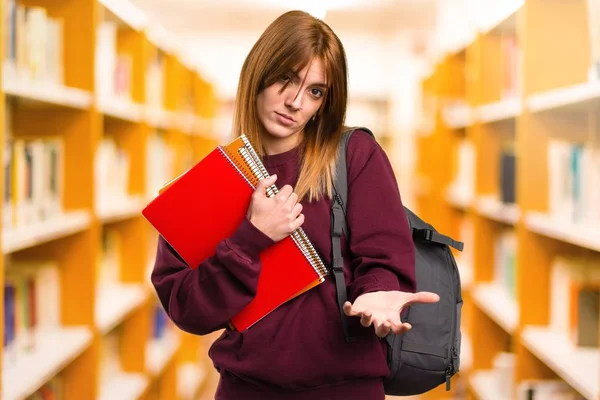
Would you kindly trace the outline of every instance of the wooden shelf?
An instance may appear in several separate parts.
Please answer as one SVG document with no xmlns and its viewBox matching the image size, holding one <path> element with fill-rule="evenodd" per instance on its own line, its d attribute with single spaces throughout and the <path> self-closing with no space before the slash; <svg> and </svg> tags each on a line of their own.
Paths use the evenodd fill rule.
<svg viewBox="0 0 600 400">
<path fill-rule="evenodd" d="M 500 2 L 493 2 L 487 5 L 488 8 L 485 13 L 489 17 L 485 18 L 480 18 L 477 24 L 477 28 L 481 33 L 500 32 L 515 32 L 517 21 L 517 12 L 525 5 L 525 0 L 507 0 Z"/>
<path fill-rule="evenodd" d="M 18 228 L 13 230 L 3 232 L 2 247 L 4 254 L 7 254 L 32 247 L 80 232 L 88 228 L 91 222 L 91 214 L 85 210 L 66 212 L 39 223 L 34 224 L 30 226 Z"/>
<path fill-rule="evenodd" d="M 558 220 L 547 214 L 536 212 L 530 212 L 525 215 L 525 223 L 530 231 L 558 240 L 578 246 L 600 252 L 600 237 L 598 234 L 600 227 L 585 226 Z"/>
<path fill-rule="evenodd" d="M 80 89 L 72 88 L 47 82 L 39 82 L 12 77 L 5 76 L 3 78 L 3 91 L 8 96 L 26 100 L 43 105 L 58 106 L 82 110 L 90 108 L 92 103 L 92 97 L 91 93 Z"/>
<path fill-rule="evenodd" d="M 149 379 L 143 373 L 120 373 L 101 385 L 99 397 L 99 400 L 111 400 L 115 399 L 124 400 L 136 400 L 140 398 L 147 389 L 149 384 Z"/>
<path fill-rule="evenodd" d="M 589 349 L 575 347 L 568 338 L 563 335 L 541 327 L 526 326 L 521 333 L 522 344 L 572 387 L 587 399 L 594 400 L 600 396 L 600 354 L 597 348 Z"/>
<path fill-rule="evenodd" d="M 514 334 L 517 328 L 519 319 L 519 310 L 518 305 L 508 294 L 505 289 L 494 283 L 479 283 L 474 286 L 472 293 L 474 303 L 487 315 L 509 334 Z"/>
<path fill-rule="evenodd" d="M 151 126 L 160 129 L 168 129 L 172 127 L 175 119 L 173 113 L 163 109 L 152 109 L 146 108 L 144 111 L 144 118 L 147 123 Z"/>
<path fill-rule="evenodd" d="M 98 107 L 99 111 L 107 117 L 119 120 L 138 123 L 142 118 L 142 107 L 138 104 L 119 98 L 112 99 L 99 102 Z"/>
<path fill-rule="evenodd" d="M 143 208 L 145 205 L 143 196 L 132 196 L 122 199 L 114 199 L 110 202 L 106 202 L 104 206 L 99 207 L 97 211 L 98 219 L 104 224 L 112 223 L 140 216 Z"/>
<path fill-rule="evenodd" d="M 476 110 L 478 120 L 483 123 L 490 123 L 513 119 L 519 116 L 522 112 L 523 107 L 521 101 L 518 99 L 509 99 L 494 103 L 479 106 Z"/>
<path fill-rule="evenodd" d="M 515 225 L 518 221 L 520 217 L 520 211 L 517 205 L 513 204 L 509 205 L 504 204 L 491 196 L 479 196 L 475 202 L 475 208 L 479 214 L 489 219 L 502 223 L 510 225 Z"/>
<path fill-rule="evenodd" d="M 443 111 L 443 117 L 446 124 L 450 129 L 462 129 L 467 127 L 473 124 L 475 119 L 475 113 L 473 108 L 465 104 L 458 104 L 454 105 L 446 106 Z"/>
<path fill-rule="evenodd" d="M 478 371 L 473 373 L 469 380 L 469 385 L 471 389 L 479 400 L 505 400 L 498 392 L 497 385 L 498 387 L 498 377 L 496 372 L 492 370 L 484 370 L 482 371 Z"/>
<path fill-rule="evenodd" d="M 106 334 L 119 324 L 133 311 L 142 305 L 148 297 L 148 293 L 142 284 L 122 284 L 117 283 L 108 285 L 100 285 L 97 290 L 97 300 L 95 304 L 95 322 L 97 327 L 102 334 Z"/>
<path fill-rule="evenodd" d="M 473 283 L 473 266 L 471 262 L 464 260 L 460 256 L 455 258 L 459 271 L 461 282 L 461 286 L 462 290 L 469 290 Z"/>
<path fill-rule="evenodd" d="M 195 363 L 188 362 L 190 363 L 185 363 L 179 366 L 177 372 L 178 375 L 177 380 L 178 384 L 177 391 L 178 395 L 181 400 L 194 400 L 199 390 L 207 376 L 206 371 L 200 366 Z"/>
<path fill-rule="evenodd" d="M 173 116 L 174 124 L 180 132 L 187 134 L 193 134 L 196 130 L 198 126 L 198 121 L 194 114 L 181 112 L 183 113 L 177 113 Z"/>
<path fill-rule="evenodd" d="M 146 369 L 150 374 L 152 376 L 159 376 L 167 365 L 174 357 L 180 345 L 180 341 L 177 335 L 168 332 L 163 338 L 159 339 L 150 340 L 146 348 Z"/>
<path fill-rule="evenodd" d="M 447 202 L 456 208 L 466 210 L 472 205 L 473 201 L 473 196 L 463 190 L 461 190 L 459 186 L 450 185 L 446 193 L 445 197 Z"/>
<path fill-rule="evenodd" d="M 590 110 L 597 109 L 600 104 L 600 82 L 594 82 L 585 83 L 560 88 L 532 95 L 527 98 L 527 106 L 529 110 L 534 113 L 549 111 L 568 111 L 572 112 L 577 111 L 581 112 Z"/>
<path fill-rule="evenodd" d="M 117 18 L 130 27 L 136 30 L 143 30 L 148 24 L 148 18 L 146 14 L 129 1 L 117 0 L 99 0 L 100 5 L 101 4 Z"/>
<path fill-rule="evenodd" d="M 87 327 L 66 327 L 50 332 L 40 332 L 36 334 L 36 349 L 28 353 L 19 355 L 14 364 L 6 364 L 6 353 L 2 371 L 2 386 L 3 390 L 2 399 L 11 400 L 22 399 L 32 394 L 68 365 L 78 356 L 90 346 L 92 339 L 92 333 Z"/>
<path fill-rule="evenodd" d="M 460 366 L 460 372 L 467 372 L 471 370 L 472 366 L 473 351 L 471 339 L 468 332 L 464 331 L 465 332 L 461 332 L 462 336 L 461 341 Z"/>
</svg>

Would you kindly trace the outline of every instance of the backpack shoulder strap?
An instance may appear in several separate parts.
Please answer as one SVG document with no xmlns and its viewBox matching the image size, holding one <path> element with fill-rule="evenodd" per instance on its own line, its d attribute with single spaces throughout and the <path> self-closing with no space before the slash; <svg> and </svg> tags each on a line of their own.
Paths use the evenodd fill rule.
<svg viewBox="0 0 600 400">
<path fill-rule="evenodd" d="M 340 202 L 345 216 L 348 192 L 347 169 L 347 147 L 352 134 L 357 130 L 361 130 L 366 132 L 374 138 L 374 134 L 367 128 L 363 127 L 353 127 L 344 131 L 342 138 L 339 144 L 336 166 L 336 173 L 335 180 L 333 185 L 335 194 L 340 198 L 336 199 Z M 346 225 L 344 220 L 344 226 Z"/>
<path fill-rule="evenodd" d="M 336 288 L 339 309 L 343 326 L 344 336 L 347 342 L 354 341 L 349 332 L 347 318 L 343 310 L 343 306 L 347 299 L 347 292 L 343 269 L 343 258 L 341 252 L 341 236 L 344 231 L 348 239 L 349 233 L 346 221 L 346 208 L 348 193 L 347 166 L 347 148 L 349 140 L 354 131 L 358 129 L 364 130 L 373 136 L 372 132 L 368 128 L 360 128 L 351 128 L 345 131 L 339 144 L 336 165 L 335 181 L 333 182 L 334 196 L 331 203 L 331 229 L 333 272 Z"/>
</svg>

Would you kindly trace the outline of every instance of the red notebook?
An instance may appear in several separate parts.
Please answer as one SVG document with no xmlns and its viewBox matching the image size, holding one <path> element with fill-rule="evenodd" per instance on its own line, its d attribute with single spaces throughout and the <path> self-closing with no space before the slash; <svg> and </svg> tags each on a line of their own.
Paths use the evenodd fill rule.
<svg viewBox="0 0 600 400">
<path fill-rule="evenodd" d="M 218 244 L 233 234 L 245 217 L 256 183 L 269 175 L 248 140 L 243 136 L 226 146 L 219 146 L 192 168 L 165 186 L 156 198 L 147 205 L 142 212 L 144 216 L 191 268 L 196 268 L 207 258 L 213 255 Z M 256 296 L 243 310 L 232 319 L 231 325 L 239 331 L 245 330 L 282 304 L 322 282 L 328 271 L 301 227 L 291 235 L 260 253 L 261 267 Z M 277 187 L 271 186 L 270 193 L 277 193 Z"/>
</svg>

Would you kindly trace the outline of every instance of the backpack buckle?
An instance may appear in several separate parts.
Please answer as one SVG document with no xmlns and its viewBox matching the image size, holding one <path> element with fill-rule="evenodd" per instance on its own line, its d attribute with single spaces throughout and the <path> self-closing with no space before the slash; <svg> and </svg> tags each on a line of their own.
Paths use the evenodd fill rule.
<svg viewBox="0 0 600 400">
<path fill-rule="evenodd" d="M 413 228 L 412 231 L 412 235 L 414 239 L 418 239 L 422 240 L 431 241 L 433 233 L 433 231 L 428 229 L 421 229 Z"/>
</svg>

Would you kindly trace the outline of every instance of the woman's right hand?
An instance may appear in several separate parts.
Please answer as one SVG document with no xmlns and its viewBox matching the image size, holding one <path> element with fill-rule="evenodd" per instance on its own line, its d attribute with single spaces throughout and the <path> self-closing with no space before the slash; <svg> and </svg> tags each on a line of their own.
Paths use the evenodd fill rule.
<svg viewBox="0 0 600 400">
<path fill-rule="evenodd" d="M 276 182 L 277 176 L 273 175 L 270 177 L 260 180 L 252 196 L 248 211 L 247 217 L 254 226 L 276 242 L 283 239 L 292 233 L 303 224 L 305 215 L 301 214 L 302 206 L 298 201 L 298 195 L 294 193 L 292 187 L 288 185 L 283 186 L 275 196 L 269 198 L 266 194 L 266 189 Z"/>
</svg>

